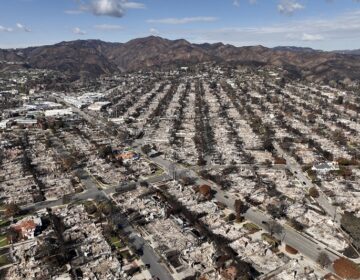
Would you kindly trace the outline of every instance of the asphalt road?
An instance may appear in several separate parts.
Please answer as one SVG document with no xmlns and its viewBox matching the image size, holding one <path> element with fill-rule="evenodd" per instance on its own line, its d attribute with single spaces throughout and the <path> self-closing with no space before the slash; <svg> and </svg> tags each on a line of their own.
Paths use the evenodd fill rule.
<svg viewBox="0 0 360 280">
<path fill-rule="evenodd" d="M 51 201 L 44 201 L 36 203 L 29 204 L 22 207 L 22 209 L 27 210 L 39 211 L 39 210 L 47 208 L 57 207 L 68 204 L 72 202 L 80 201 L 85 200 L 91 199 L 106 198 L 105 194 L 101 191 L 99 191 L 97 187 L 97 183 L 88 175 L 84 174 L 81 180 L 86 189 L 85 191 L 80 193 L 68 195 L 63 198 L 57 200 Z"/>
<path fill-rule="evenodd" d="M 64 198 L 52 201 L 44 201 L 36 203 L 33 203 L 20 207 L 24 210 L 29 210 L 38 211 L 42 209 L 62 206 L 73 202 L 82 201 L 92 199 L 103 199 L 108 198 L 110 194 L 116 193 L 117 186 L 114 186 L 107 189 L 101 190 L 98 189 L 98 182 L 84 170 L 77 170 L 78 174 L 80 175 L 82 184 L 84 185 L 86 190 L 80 193 L 68 195 Z M 155 183 L 167 180 L 170 178 L 165 172 L 163 174 L 156 176 L 151 177 L 145 181 L 149 183 Z M 124 185 L 125 189 L 129 185 Z"/>
</svg>

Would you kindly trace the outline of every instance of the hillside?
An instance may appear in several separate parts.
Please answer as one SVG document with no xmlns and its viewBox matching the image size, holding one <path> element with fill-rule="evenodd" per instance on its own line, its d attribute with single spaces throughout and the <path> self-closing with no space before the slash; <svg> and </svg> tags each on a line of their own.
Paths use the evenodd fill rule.
<svg viewBox="0 0 360 280">
<path fill-rule="evenodd" d="M 305 48 L 289 47 L 268 48 L 261 46 L 237 47 L 220 43 L 212 44 L 192 44 L 185 40 L 169 40 L 158 37 L 151 36 L 145 38 L 135 39 L 125 43 L 109 43 L 97 40 L 82 40 L 67 42 L 63 42 L 53 45 L 20 49 L 0 50 L 0 61 L 4 61 L 0 66 L 3 70 L 6 66 L 5 62 L 18 62 L 20 67 L 24 67 L 57 70 L 70 75 L 74 75 L 78 77 L 97 77 L 104 74 L 110 74 L 119 71 L 131 71 L 160 66 L 190 64 L 210 61 L 244 63 L 256 65 L 266 65 L 282 67 L 297 73 L 301 78 L 327 82 L 332 80 L 349 82 L 358 80 L 360 76 L 360 56 L 349 53 L 325 52 Z"/>
</svg>

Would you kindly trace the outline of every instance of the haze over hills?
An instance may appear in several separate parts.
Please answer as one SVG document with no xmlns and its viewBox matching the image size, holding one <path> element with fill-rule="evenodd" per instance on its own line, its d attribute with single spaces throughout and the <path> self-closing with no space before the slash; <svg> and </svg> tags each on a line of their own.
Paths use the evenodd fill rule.
<svg viewBox="0 0 360 280">
<path fill-rule="evenodd" d="M 360 49 L 355 49 L 357 50 L 343 50 L 333 51 L 336 53 L 345 54 L 356 55 L 360 55 Z"/>
<path fill-rule="evenodd" d="M 6 49 L 0 50 L 0 61 L 4 61 L 0 65 L 1 69 L 9 69 L 9 64 L 5 62 L 15 62 L 22 67 L 57 70 L 78 77 L 97 77 L 104 74 L 110 74 L 119 71 L 134 71 L 143 69 L 173 65 L 190 65 L 196 63 L 213 61 L 220 62 L 243 63 L 251 65 L 265 65 L 282 67 L 290 72 L 295 77 L 328 82 L 333 80 L 347 82 L 357 80 L 360 75 L 360 58 L 356 52 L 329 52 L 319 51 L 308 48 L 286 47 L 268 48 L 260 46 L 237 47 L 220 43 L 210 44 L 193 44 L 185 40 L 170 40 L 153 36 L 135 39 L 125 43 L 110 43 L 97 40 L 80 40 L 60 43 L 52 45 L 19 49 Z"/>
<path fill-rule="evenodd" d="M 287 46 L 278 46 L 271 49 L 274 49 L 272 50 L 285 51 L 302 52 L 302 53 L 306 52 L 307 53 L 318 52 L 322 52 L 322 50 L 317 50 L 312 48 L 306 47 Z"/>
</svg>

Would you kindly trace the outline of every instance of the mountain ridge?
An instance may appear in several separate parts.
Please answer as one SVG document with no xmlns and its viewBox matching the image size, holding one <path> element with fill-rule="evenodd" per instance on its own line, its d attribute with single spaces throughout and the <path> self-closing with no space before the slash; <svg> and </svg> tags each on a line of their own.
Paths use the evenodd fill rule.
<svg viewBox="0 0 360 280">
<path fill-rule="evenodd" d="M 51 45 L 18 49 L 0 49 L 0 61 L 9 61 L 16 62 L 30 68 L 46 69 L 60 71 L 66 74 L 82 77 L 92 78 L 110 74 L 120 71 L 135 71 L 150 68 L 160 68 L 165 66 L 180 65 L 184 64 L 189 65 L 206 62 L 243 63 L 258 65 L 266 65 L 288 69 L 297 74 L 299 77 L 315 81 L 322 81 L 326 82 L 333 81 L 358 81 L 360 74 L 360 56 L 350 53 L 329 52 L 314 50 L 310 48 L 290 47 L 281 47 L 269 48 L 262 46 L 253 46 L 237 47 L 232 45 L 220 43 L 213 43 L 193 44 L 184 39 L 172 40 L 154 36 L 134 39 L 124 43 L 114 43 L 97 40 L 86 40 L 66 41 Z M 0 63 L 0 69 L 5 67 Z"/>
</svg>

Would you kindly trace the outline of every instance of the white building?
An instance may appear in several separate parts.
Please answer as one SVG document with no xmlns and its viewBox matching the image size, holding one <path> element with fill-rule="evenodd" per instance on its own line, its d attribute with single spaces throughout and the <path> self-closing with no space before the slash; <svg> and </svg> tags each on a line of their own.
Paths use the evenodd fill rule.
<svg viewBox="0 0 360 280">
<path fill-rule="evenodd" d="M 325 174 L 331 171 L 334 171 L 339 170 L 339 166 L 337 162 L 325 162 L 327 163 L 322 163 L 314 165 L 312 168 L 313 171 L 315 171 L 319 174 Z"/>
<path fill-rule="evenodd" d="M 84 108 L 86 105 L 85 103 L 81 101 L 74 97 L 66 97 L 65 96 L 64 101 L 67 103 L 76 107 L 80 109 Z"/>
<path fill-rule="evenodd" d="M 111 102 L 106 102 L 106 101 L 104 102 L 96 102 L 89 106 L 88 109 L 94 111 L 100 111 L 104 109 L 110 105 L 111 105 Z"/>
<path fill-rule="evenodd" d="M 71 108 L 67 108 L 65 109 L 60 109 L 46 110 L 45 112 L 45 116 L 48 117 L 60 116 L 71 115 L 73 114 L 73 112 Z"/>
</svg>

